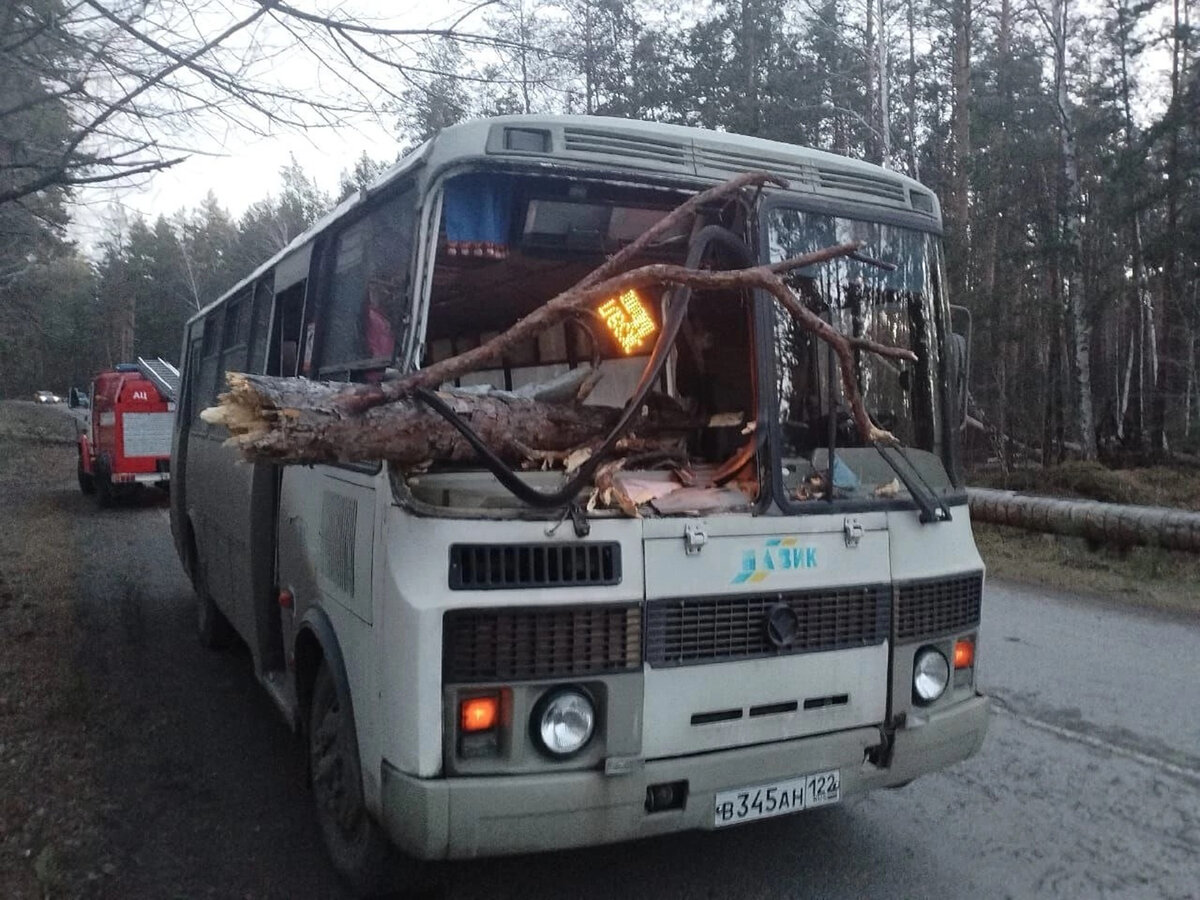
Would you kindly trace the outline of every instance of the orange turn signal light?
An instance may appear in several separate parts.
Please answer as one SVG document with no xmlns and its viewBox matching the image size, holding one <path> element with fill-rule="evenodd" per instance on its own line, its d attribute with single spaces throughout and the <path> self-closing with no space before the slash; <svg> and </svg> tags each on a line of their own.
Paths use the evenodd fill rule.
<svg viewBox="0 0 1200 900">
<path fill-rule="evenodd" d="M 955 643 L 953 658 L 955 669 L 969 668 L 974 664 L 975 645 L 973 640 L 960 640 Z"/>
<path fill-rule="evenodd" d="M 461 730 L 465 733 L 472 733 L 490 730 L 496 726 L 499 718 L 499 702 L 496 696 L 485 696 L 463 700 L 460 705 L 460 714 Z"/>
</svg>

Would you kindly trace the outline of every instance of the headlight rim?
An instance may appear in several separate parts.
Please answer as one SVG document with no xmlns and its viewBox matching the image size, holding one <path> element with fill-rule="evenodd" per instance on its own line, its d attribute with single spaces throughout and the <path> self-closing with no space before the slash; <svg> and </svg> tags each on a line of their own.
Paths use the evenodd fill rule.
<svg viewBox="0 0 1200 900">
<path fill-rule="evenodd" d="M 534 705 L 529 720 L 529 730 L 532 741 L 537 750 L 546 758 L 556 761 L 565 761 L 577 757 L 590 747 L 596 736 L 599 712 L 595 697 L 585 687 L 574 684 L 552 687 L 544 692 Z M 570 694 L 580 696 L 587 704 L 591 711 L 591 724 L 586 739 L 574 750 L 563 752 L 552 749 L 542 737 L 541 728 L 546 713 L 552 703 L 556 700 Z"/>
<path fill-rule="evenodd" d="M 912 678 L 912 698 L 914 703 L 920 706 L 925 707 L 932 705 L 945 696 L 949 690 L 952 672 L 951 666 L 946 656 L 938 647 L 931 645 L 925 645 L 918 649 L 913 657 Z M 922 660 L 933 657 L 941 661 L 940 671 L 942 671 L 941 686 L 937 693 L 927 697 L 922 694 L 918 688 L 918 677 L 922 674 L 921 665 Z"/>
</svg>

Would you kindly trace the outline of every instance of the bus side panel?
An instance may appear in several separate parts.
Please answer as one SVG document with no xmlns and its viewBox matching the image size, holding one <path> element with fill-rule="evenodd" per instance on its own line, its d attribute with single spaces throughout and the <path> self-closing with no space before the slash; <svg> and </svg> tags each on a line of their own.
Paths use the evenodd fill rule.
<svg viewBox="0 0 1200 900">
<path fill-rule="evenodd" d="M 188 439 L 186 482 L 187 511 L 193 528 L 197 555 L 196 564 L 200 582 L 242 638 L 253 645 L 252 635 L 236 603 L 238 585 L 244 582 L 249 570 L 244 540 L 237 532 L 239 519 L 233 512 L 246 503 L 244 494 L 249 488 L 247 476 L 238 471 L 249 467 L 236 466 L 232 451 L 221 446 L 228 434 L 224 428 L 195 422 Z"/>
<path fill-rule="evenodd" d="M 376 474 L 343 466 L 284 467 L 281 480 L 278 541 L 280 587 L 291 591 L 295 604 L 283 617 L 284 644 L 294 647 L 296 625 L 312 605 L 323 609 L 332 624 L 345 662 L 355 719 L 365 793 L 370 810 L 380 812 L 380 747 L 377 670 L 371 663 L 376 657 L 373 605 L 374 549 L 377 515 Z"/>
<path fill-rule="evenodd" d="M 186 568 L 194 562 L 187 558 L 188 550 L 186 542 L 190 527 L 187 520 L 187 480 L 189 445 L 194 415 L 191 399 L 194 392 L 192 383 L 196 376 L 199 364 L 202 339 L 202 323 L 194 323 L 185 329 L 180 366 L 181 379 L 176 414 L 173 429 L 170 467 L 173 483 L 169 498 L 170 522 L 177 553 Z M 195 575 L 189 571 L 189 576 Z"/>
</svg>

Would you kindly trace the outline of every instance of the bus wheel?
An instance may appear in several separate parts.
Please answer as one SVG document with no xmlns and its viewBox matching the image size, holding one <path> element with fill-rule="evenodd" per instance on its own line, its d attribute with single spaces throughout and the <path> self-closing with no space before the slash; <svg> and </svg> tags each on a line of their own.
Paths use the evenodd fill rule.
<svg viewBox="0 0 1200 900">
<path fill-rule="evenodd" d="M 325 845 L 336 870 L 360 896 L 373 896 L 407 886 L 389 882 L 393 854 L 387 837 L 368 812 L 364 804 L 359 756 L 352 711 L 343 707 L 328 667 L 322 663 L 314 683 L 308 732 L 309 759 L 316 814 Z"/>
<path fill-rule="evenodd" d="M 77 473 L 78 481 L 81 492 L 85 495 L 90 495 L 94 494 L 96 489 L 93 475 L 85 471 L 83 465 L 81 454 L 77 464 Z"/>
<path fill-rule="evenodd" d="M 197 619 L 197 632 L 201 645 L 207 649 L 220 650 L 229 647 L 233 638 L 233 630 L 229 621 L 216 605 L 207 590 L 202 579 L 196 579 L 194 592 L 196 597 Z"/>
</svg>

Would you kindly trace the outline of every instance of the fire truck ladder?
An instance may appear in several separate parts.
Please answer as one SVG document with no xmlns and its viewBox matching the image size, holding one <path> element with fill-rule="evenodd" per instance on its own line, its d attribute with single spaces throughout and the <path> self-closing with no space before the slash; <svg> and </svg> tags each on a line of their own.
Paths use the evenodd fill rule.
<svg viewBox="0 0 1200 900">
<path fill-rule="evenodd" d="M 166 401 L 175 401 L 177 397 L 180 379 L 179 371 L 170 363 L 161 358 L 149 359 L 138 357 L 137 362 L 138 368 L 145 378 L 151 381 Z"/>
</svg>

